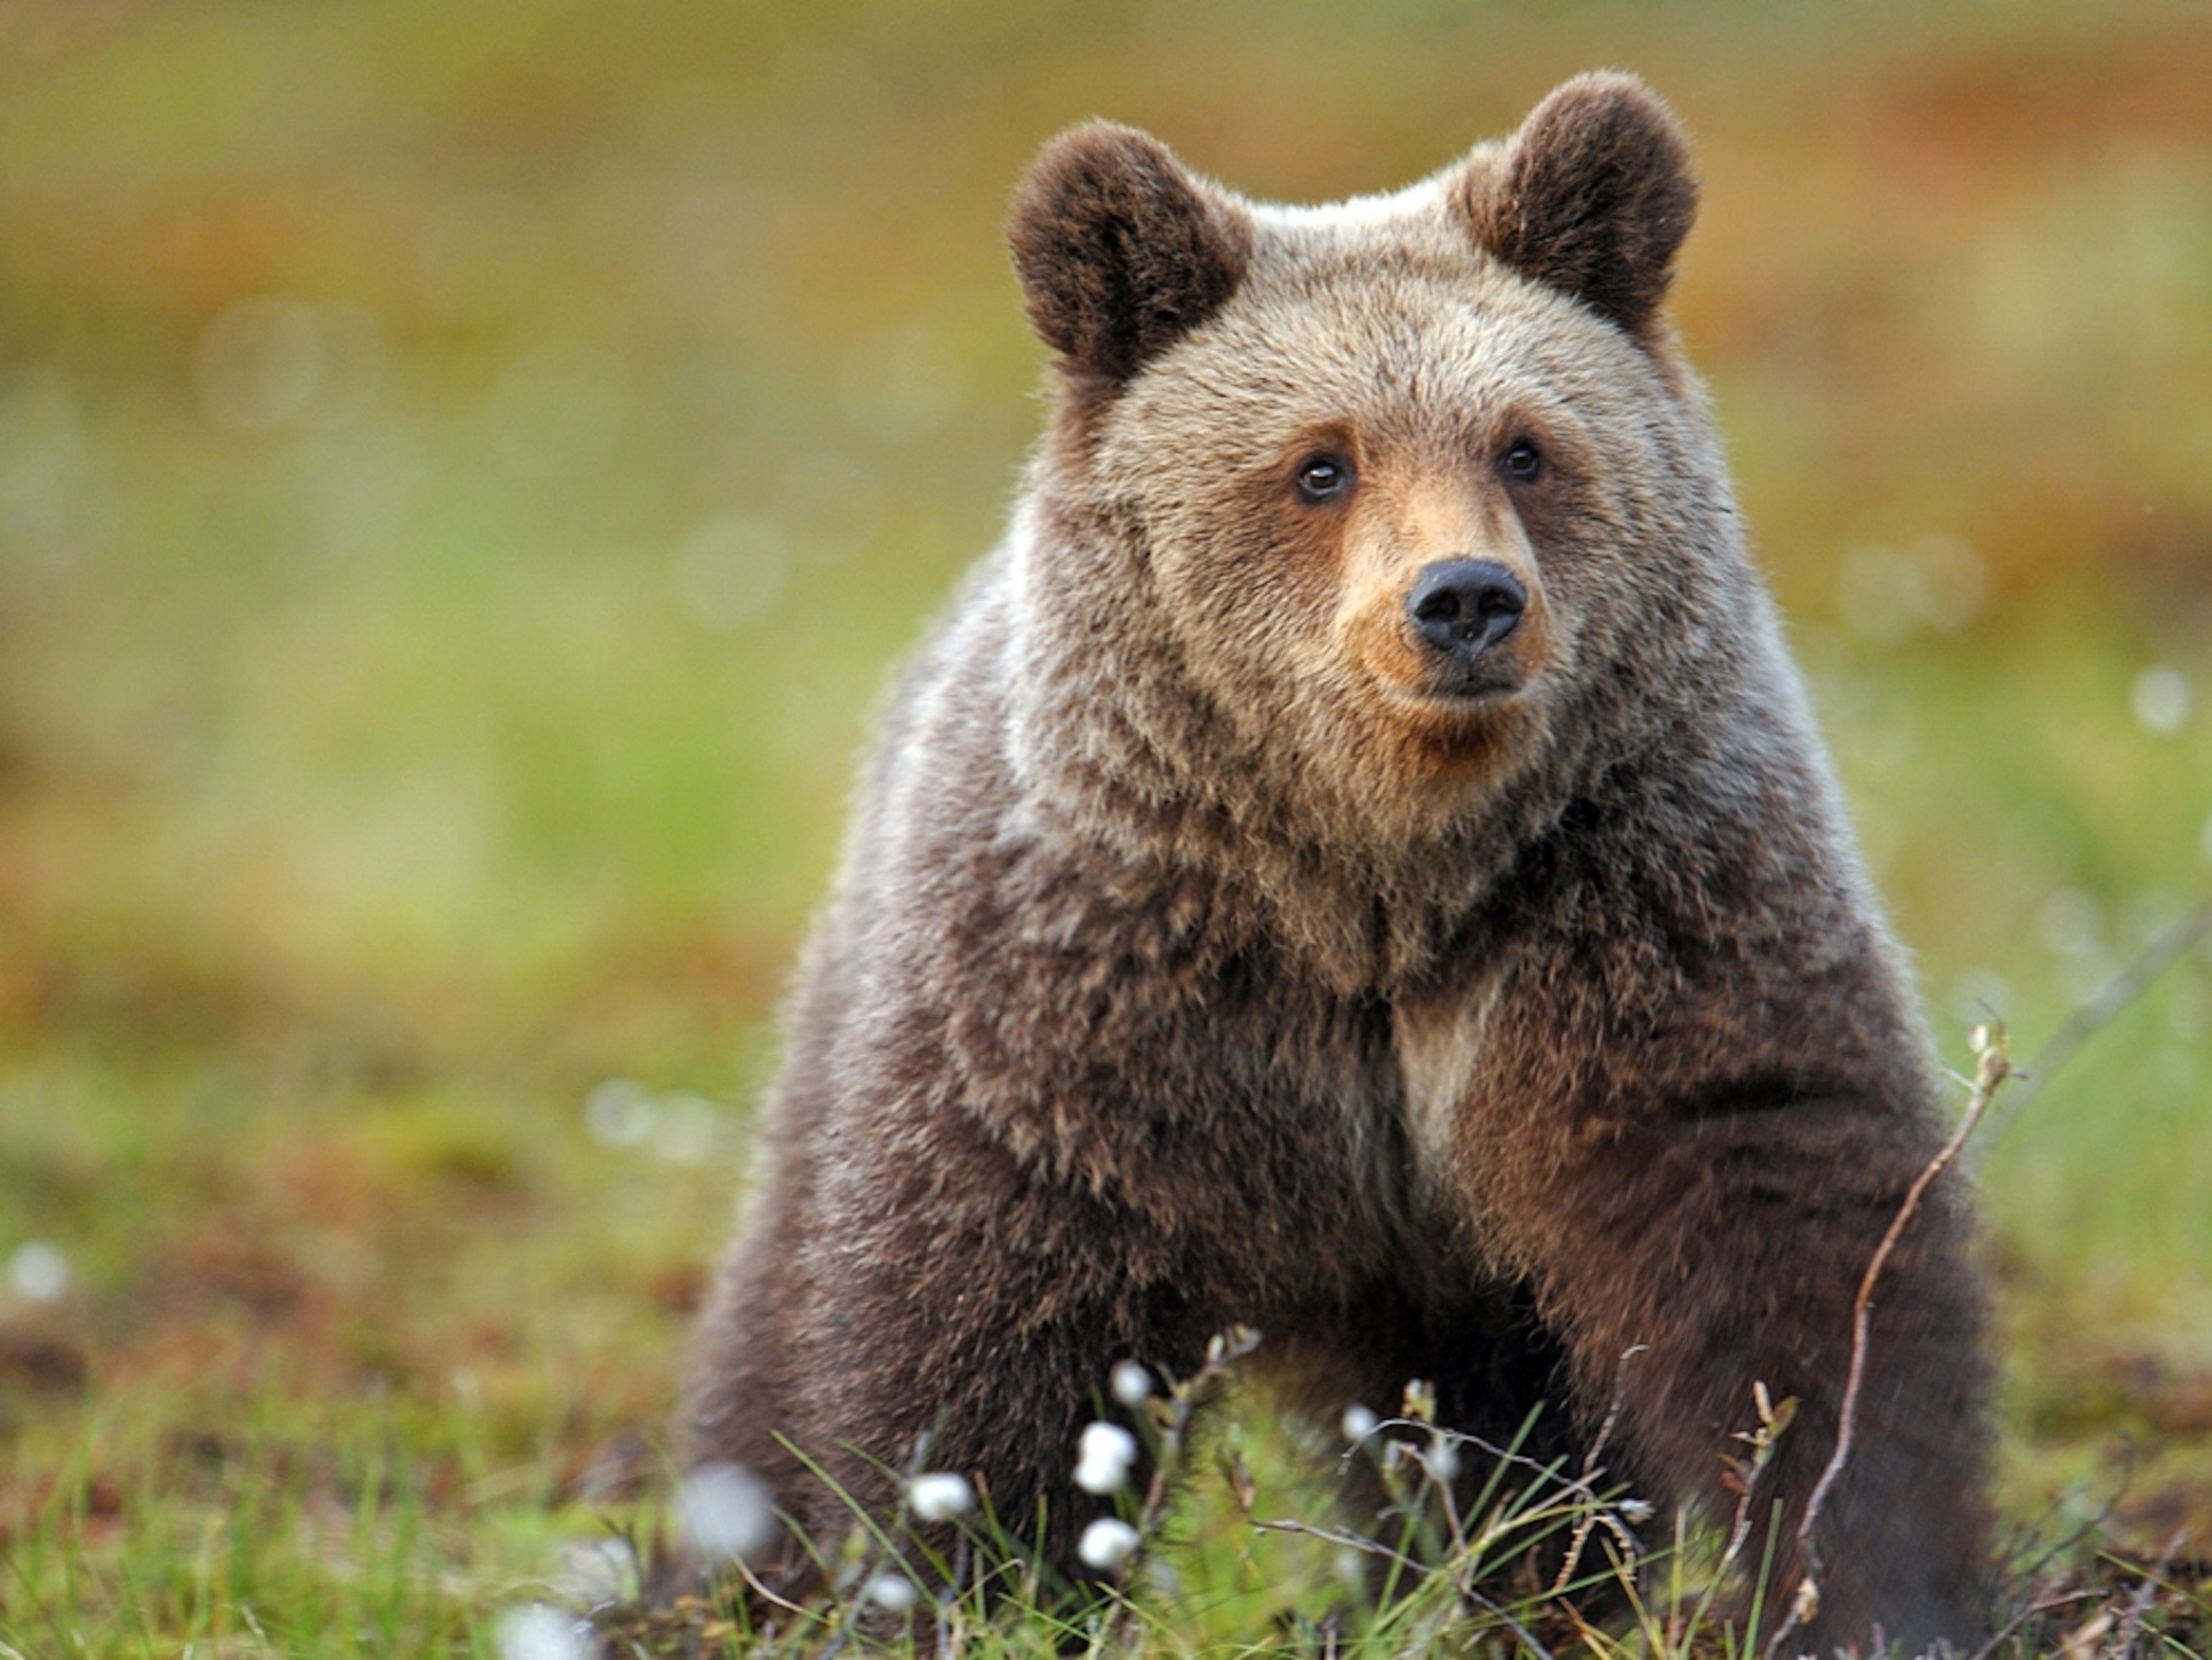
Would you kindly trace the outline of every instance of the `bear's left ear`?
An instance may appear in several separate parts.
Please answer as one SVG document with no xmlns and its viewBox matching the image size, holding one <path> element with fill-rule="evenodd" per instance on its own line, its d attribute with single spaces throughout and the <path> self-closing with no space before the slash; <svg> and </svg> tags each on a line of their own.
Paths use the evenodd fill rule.
<svg viewBox="0 0 2212 1660">
<path fill-rule="evenodd" d="M 1007 235 L 1034 328 L 1074 368 L 1121 384 L 1147 360 L 1218 311 L 1240 283 L 1249 259 L 1252 230 L 1243 209 L 1192 178 L 1165 147 L 1143 132 L 1094 121 L 1064 134 L 1045 148 L 1016 194 Z"/>
<path fill-rule="evenodd" d="M 1478 244 L 1527 276 L 1567 293 L 1639 337 L 1644 335 L 1670 283 L 1674 258 L 1693 221 L 1698 194 L 1686 140 L 1674 116 L 1639 79 L 1619 72 L 1578 76 L 1559 87 L 1534 110 L 1500 153 L 1477 156 L 1453 195 Z"/>
</svg>

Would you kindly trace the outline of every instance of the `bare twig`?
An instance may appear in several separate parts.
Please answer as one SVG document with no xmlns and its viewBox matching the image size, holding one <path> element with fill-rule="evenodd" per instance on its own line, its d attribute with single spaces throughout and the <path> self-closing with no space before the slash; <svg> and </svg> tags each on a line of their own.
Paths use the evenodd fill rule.
<svg viewBox="0 0 2212 1660">
<path fill-rule="evenodd" d="M 1765 1660 L 1774 1660 L 1783 1645 L 1802 1622 L 1801 1613 L 1816 1606 L 1820 1559 L 1813 1537 L 1825 1502 L 1849 1462 L 1853 1449 L 1856 1409 L 1868 1356 L 1874 1295 L 1882 1272 L 1929 1186 L 1957 1158 L 1987 1111 L 1998 1088 L 2011 1072 L 2002 1024 L 1992 1022 L 1976 1028 L 1972 1035 L 1977 1064 L 1971 1099 L 1955 1131 L 1914 1180 L 1868 1264 L 1854 1300 L 1852 1340 L 1846 1378 L 1838 1410 L 1836 1446 L 1808 1499 L 1796 1533 L 1796 1556 L 1805 1569 L 1805 1580 L 1787 1616 L 1771 1636 L 1764 1649 Z"/>
<path fill-rule="evenodd" d="M 1468 1600 L 1502 1621 L 1538 1660 L 1554 1660 L 1553 1654 L 1521 1621 L 1498 1604 L 1470 1587 L 1462 1586 L 1461 1594 Z"/>
<path fill-rule="evenodd" d="M 1625 1410 L 1626 1377 L 1629 1365 L 1647 1346 L 1638 1344 L 1623 1352 L 1617 1369 L 1615 1391 L 1607 1416 L 1585 1454 L 1581 1475 L 1570 1476 L 1560 1469 L 1559 1461 L 1540 1461 L 1475 1433 L 1445 1428 L 1420 1415 L 1380 1420 L 1361 1435 L 1339 1463 L 1346 1468 L 1363 1446 L 1391 1429 L 1419 1431 L 1435 1444 L 1472 1448 L 1502 1467 L 1518 1467 L 1556 1485 L 1555 1500 L 1579 1499 L 1584 1508 L 1573 1530 L 1568 1559 L 1547 1594 L 1557 1597 L 1569 1586 L 1591 1535 L 1602 1526 L 1632 1559 L 1641 1548 L 1623 1516 L 1633 1514 L 1633 1501 L 1606 1502 L 1596 1485 L 1606 1471 L 1597 1462 Z M 1462 1550 L 1467 1546 L 1466 1530 L 1449 1482 L 1437 1480 L 1429 1459 L 1421 1458 L 1424 1492 L 1430 1484 L 1437 1487 L 1444 1504 L 1451 1537 Z"/>
<path fill-rule="evenodd" d="M 1574 1530 L 1569 1548 L 1548 1593 L 1554 1597 L 1561 1596 L 1574 1579 L 1589 1541 L 1598 1524 L 1611 1519 L 1610 1509 L 1595 1505 L 1595 1482 L 1601 1471 L 1597 1462 L 1625 1410 L 1627 1372 L 1632 1361 L 1648 1347 L 1639 1342 L 1626 1349 L 1619 1359 L 1609 1409 L 1585 1456 L 1580 1480 L 1575 1485 L 1591 1499 L 1592 1506 Z"/>
<path fill-rule="evenodd" d="M 1389 1430 L 1415 1430 L 1432 1439 L 1443 1441 L 1455 1447 L 1468 1447 L 1495 1462 L 1526 1469 L 1540 1476 L 1558 1481 L 1564 1490 L 1592 1493 L 1587 1478 L 1567 1477 L 1559 1471 L 1559 1461 L 1540 1461 L 1474 1433 L 1452 1429 L 1419 1417 L 1395 1417 L 1377 1421 L 1339 1461 L 1340 1472 L 1347 1468 L 1360 1447 Z"/>
<path fill-rule="evenodd" d="M 1968 1660 L 1990 1660 L 1999 1648 L 2034 1617 L 2100 1595 L 2094 1589 L 2084 1589 L 2035 1601 L 2022 1609 L 1970 1657 Z"/>
<path fill-rule="evenodd" d="M 1380 1542 L 1348 1530 L 1328 1528 L 1292 1518 L 1255 1519 L 1251 1523 L 1255 1530 L 1287 1533 L 1312 1537 L 1339 1547 L 1381 1557 L 1419 1577 L 1425 1577 L 1432 1571 L 1427 1564 Z"/>
<path fill-rule="evenodd" d="M 2021 1084 L 2008 1100 L 2004 1111 L 1993 1116 L 1976 1161 L 1977 1165 L 2055 1076 L 2086 1044 L 2147 991 L 2148 987 L 2201 942 L 2212 937 L 2212 900 L 2207 900 L 2154 937 L 2143 949 L 2094 997 L 2081 1006 L 2039 1047 L 2019 1072 Z"/>
<path fill-rule="evenodd" d="M 2189 1536 L 2185 1527 L 2172 1534 L 2154 1563 L 2149 1567 L 2120 1621 L 2119 1629 L 2106 1653 L 2114 1660 L 2132 1660 L 2136 1640 L 2144 1618 L 2161 1589 L 2173 1560 Z"/>
</svg>

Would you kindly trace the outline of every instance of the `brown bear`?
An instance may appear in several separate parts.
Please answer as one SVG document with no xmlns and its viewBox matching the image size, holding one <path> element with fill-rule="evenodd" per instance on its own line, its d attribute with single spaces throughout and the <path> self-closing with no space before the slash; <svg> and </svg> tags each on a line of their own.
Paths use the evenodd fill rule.
<svg viewBox="0 0 2212 1660">
<path fill-rule="evenodd" d="M 1698 194 L 1674 119 L 1637 80 L 1599 74 L 1559 87 L 1511 137 L 1402 192 L 1319 209 L 1259 205 L 1193 175 L 1144 134 L 1091 124 L 1048 145 L 1018 193 L 1009 233 L 1031 322 L 1057 358 L 1054 409 L 1004 543 L 977 571 L 889 703 L 836 887 L 804 960 L 753 1211 L 711 1300 L 690 1392 L 689 1457 L 756 1471 L 793 1528 L 834 1541 L 858 1505 L 886 1509 L 918 1437 L 1071 1574 L 1077 1534 L 1109 1506 L 1073 1483 L 1076 1440 L 1117 1360 L 1187 1375 L 1215 1332 L 1243 1323 L 1309 1401 L 1394 1403 L 1408 1378 L 1434 1379 L 1441 1421 L 1494 1434 L 1543 1400 L 1561 1448 L 1620 1403 L 1615 1457 L 1647 1498 L 1721 1513 L 1757 1384 L 1802 1404 L 1753 1499 L 1778 1511 L 1778 1596 L 1798 1584 L 1797 1520 L 1835 1442 L 1860 1276 L 1937 1143 L 1931 1052 L 1740 523 L 1707 404 L 1660 311 Z M 1819 1615 L 1802 1645 L 1968 1639 L 1981 1625 L 1984 1369 L 1964 1193 L 1947 1177 L 1911 1224 L 1880 1287 L 1853 1457 L 1818 1517 Z M 789 1537 L 752 1570 L 787 1588 L 805 1577 Z"/>
</svg>

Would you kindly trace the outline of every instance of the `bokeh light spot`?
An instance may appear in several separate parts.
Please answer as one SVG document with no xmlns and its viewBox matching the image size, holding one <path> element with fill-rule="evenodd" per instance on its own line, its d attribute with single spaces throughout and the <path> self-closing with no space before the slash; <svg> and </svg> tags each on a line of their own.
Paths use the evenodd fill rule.
<svg viewBox="0 0 2212 1660">
<path fill-rule="evenodd" d="M 48 1241 L 33 1239 L 22 1245 L 10 1256 L 6 1270 L 9 1284 L 16 1295 L 27 1302 L 43 1304 L 54 1302 L 66 1293 L 72 1278 L 68 1259 L 59 1248 Z"/>
<path fill-rule="evenodd" d="M 687 615 L 702 626 L 722 633 L 740 628 L 770 612 L 783 592 L 788 568 L 788 552 L 782 536 L 772 524 L 731 512 L 702 520 L 679 542 L 673 555 L 672 573 L 678 596 Z"/>
<path fill-rule="evenodd" d="M 838 379 L 839 400 L 848 427 L 860 438 L 888 445 L 902 445 L 932 437 L 942 430 L 958 409 L 965 394 L 965 374 L 957 355 L 940 333 L 922 324 L 912 324 L 864 337 L 849 349 Z"/>
<path fill-rule="evenodd" d="M 649 1093 L 635 1080 L 616 1077 L 594 1087 L 584 1103 L 586 1128 L 594 1139 L 608 1146 L 636 1146 L 652 1136 L 657 1115 Z"/>
<path fill-rule="evenodd" d="M 2131 687 L 2131 704 L 2136 720 L 2148 730 L 2163 735 L 2179 731 L 2188 718 L 2192 702 L 2190 684 L 2179 670 L 2167 664 L 2154 664 L 2140 671 Z"/>
<path fill-rule="evenodd" d="M 194 383 L 204 413 L 220 428 L 246 433 L 267 431 L 295 422 L 307 414 L 324 388 L 331 367 L 331 352 L 319 308 L 306 301 L 285 296 L 266 295 L 239 300 L 216 316 L 201 334 L 194 360 Z"/>
</svg>

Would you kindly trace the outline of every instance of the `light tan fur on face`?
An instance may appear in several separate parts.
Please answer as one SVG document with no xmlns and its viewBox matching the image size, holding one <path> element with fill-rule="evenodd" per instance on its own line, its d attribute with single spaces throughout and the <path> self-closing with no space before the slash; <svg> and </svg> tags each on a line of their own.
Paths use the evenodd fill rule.
<svg viewBox="0 0 2212 1660">
<path fill-rule="evenodd" d="M 1375 465 L 1364 476 L 1348 512 L 1337 605 L 1331 634 L 1336 651 L 1366 673 L 1378 694 L 1378 718 L 1405 726 L 1426 743 L 1443 749 L 1486 748 L 1485 732 L 1542 671 L 1547 661 L 1548 618 L 1539 560 L 1502 485 L 1460 464 L 1417 458 Z M 1440 687 L 1437 656 L 1419 639 L 1410 621 L 1407 602 L 1424 570 L 1436 562 L 1459 559 L 1494 560 L 1520 581 L 1528 594 L 1528 607 L 1514 633 L 1486 654 L 1487 669 L 1508 683 L 1477 701 L 1455 698 Z"/>
</svg>

